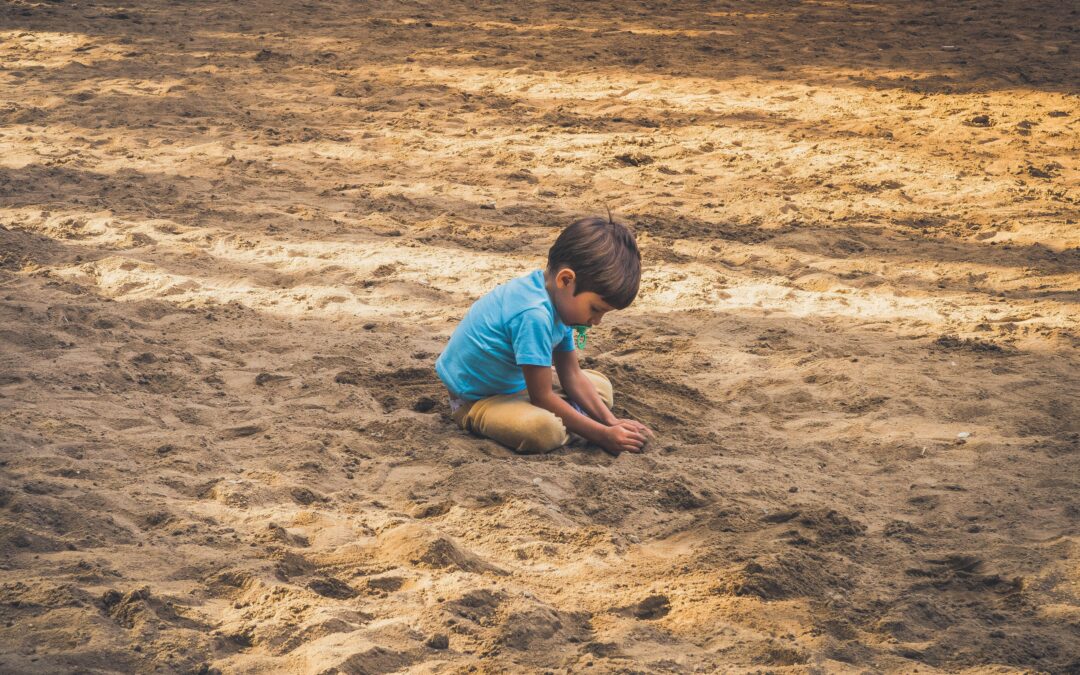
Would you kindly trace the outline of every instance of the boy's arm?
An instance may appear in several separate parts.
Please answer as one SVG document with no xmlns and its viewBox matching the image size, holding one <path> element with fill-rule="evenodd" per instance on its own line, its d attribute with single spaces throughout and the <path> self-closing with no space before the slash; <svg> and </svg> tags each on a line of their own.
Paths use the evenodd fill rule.
<svg viewBox="0 0 1080 675">
<path fill-rule="evenodd" d="M 571 405 L 553 392 L 550 366 L 535 366 L 523 365 L 522 369 L 524 374 L 531 404 L 552 412 L 561 419 L 569 432 L 574 433 L 591 441 L 612 452 L 628 451 L 633 452 L 640 452 L 646 441 L 645 435 L 634 429 L 623 425 L 607 426 L 591 419 L 573 409 Z"/>
<path fill-rule="evenodd" d="M 580 370 L 576 350 L 567 352 L 555 352 L 556 370 L 563 388 L 572 400 L 580 406 L 593 418 L 609 426 L 624 425 L 649 439 L 654 436 L 653 432 L 645 425 L 635 420 L 617 418 L 604 402 L 592 381 Z"/>
<path fill-rule="evenodd" d="M 593 419 L 598 421 L 607 426 L 615 425 L 619 420 L 606 405 L 593 384 L 580 368 L 576 351 L 556 351 L 554 355 L 556 371 L 562 388 L 566 391 L 570 399 L 578 404 Z"/>
</svg>

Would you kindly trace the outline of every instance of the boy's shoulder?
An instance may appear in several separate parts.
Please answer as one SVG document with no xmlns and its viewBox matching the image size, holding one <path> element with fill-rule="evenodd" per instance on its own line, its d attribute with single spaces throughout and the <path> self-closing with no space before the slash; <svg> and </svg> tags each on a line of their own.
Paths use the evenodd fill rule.
<svg viewBox="0 0 1080 675">
<path fill-rule="evenodd" d="M 555 331 L 559 326 L 558 316 L 546 288 L 543 270 L 536 270 L 500 284 L 474 303 L 465 322 L 470 330 L 483 329 L 508 330 L 515 332 L 524 324 L 534 327 L 548 325 Z"/>
<path fill-rule="evenodd" d="M 491 294 L 497 296 L 508 316 L 514 315 L 532 309 L 540 310 L 550 314 L 554 309 L 544 283 L 543 270 L 536 270 L 530 273 L 508 281 L 493 290 Z"/>
</svg>

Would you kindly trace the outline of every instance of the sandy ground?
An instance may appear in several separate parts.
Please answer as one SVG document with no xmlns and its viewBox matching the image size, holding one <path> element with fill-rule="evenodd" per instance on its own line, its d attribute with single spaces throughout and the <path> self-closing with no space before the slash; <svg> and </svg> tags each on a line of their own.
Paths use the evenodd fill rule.
<svg viewBox="0 0 1080 675">
<path fill-rule="evenodd" d="M 1080 251 L 1078 11 L 1071 2 L 474 2 L 2 1 L 0 24 L 0 672 L 441 673 L 445 672 L 1080 673 Z M 538 267 L 560 226 L 609 207 L 638 232 L 646 262 L 640 299 L 592 332 L 584 361 L 616 382 L 616 407 L 660 431 L 648 454 L 615 458 L 580 443 L 547 456 L 521 457 L 453 428 L 432 362 L 470 302 L 498 283 Z"/>
</svg>

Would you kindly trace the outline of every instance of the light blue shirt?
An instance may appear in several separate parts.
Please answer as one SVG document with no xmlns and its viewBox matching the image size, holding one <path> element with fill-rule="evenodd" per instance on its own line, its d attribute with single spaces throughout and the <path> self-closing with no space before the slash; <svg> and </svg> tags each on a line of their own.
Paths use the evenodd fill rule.
<svg viewBox="0 0 1080 675">
<path fill-rule="evenodd" d="M 494 395 L 514 393 L 527 388 L 521 366 L 551 366 L 553 351 L 574 351 L 573 330 L 560 320 L 544 284 L 543 270 L 536 271 L 500 285 L 475 302 L 455 330 L 449 342 L 435 364 L 437 374 L 453 395 L 466 400 L 477 400 Z"/>
</svg>

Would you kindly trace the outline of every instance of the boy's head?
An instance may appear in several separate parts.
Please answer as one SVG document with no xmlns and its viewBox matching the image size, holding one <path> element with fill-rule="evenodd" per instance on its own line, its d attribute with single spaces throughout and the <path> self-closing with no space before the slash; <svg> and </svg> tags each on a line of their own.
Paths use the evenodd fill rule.
<svg viewBox="0 0 1080 675">
<path fill-rule="evenodd" d="M 631 304 L 638 292 L 641 272 L 640 254 L 633 235 L 626 226 L 608 219 L 594 217 L 578 220 L 562 231 L 549 251 L 547 270 L 558 312 L 565 323 L 575 325 L 592 325 L 598 323 L 603 314 L 613 309 L 623 309 Z"/>
</svg>

